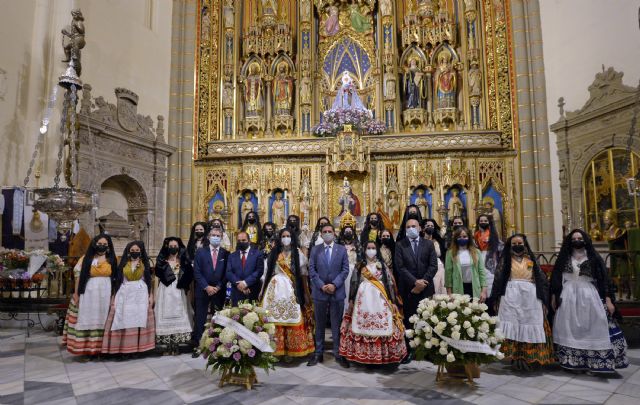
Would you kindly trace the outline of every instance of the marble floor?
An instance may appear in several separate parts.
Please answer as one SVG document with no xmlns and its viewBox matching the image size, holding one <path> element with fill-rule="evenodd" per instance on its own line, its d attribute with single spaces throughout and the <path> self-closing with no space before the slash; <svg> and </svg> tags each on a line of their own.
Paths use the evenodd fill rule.
<svg viewBox="0 0 640 405">
<path fill-rule="evenodd" d="M 214 404 L 218 405 L 233 404 L 315 404 L 486 404 L 640 404 L 640 350 L 630 350 L 631 366 L 620 372 L 622 379 L 601 379 L 584 375 L 575 375 L 553 368 L 529 375 L 514 374 L 506 364 L 483 365 L 481 377 L 471 386 L 459 381 L 435 382 L 436 369 L 431 363 L 417 362 L 401 366 L 396 371 L 361 367 L 341 368 L 330 355 L 325 355 L 325 362 L 315 367 L 307 367 L 305 362 L 284 365 L 268 375 L 258 370 L 259 383 L 252 392 L 236 387 L 218 388 L 218 377 L 205 371 L 203 358 L 192 359 L 190 355 L 170 356 L 151 356 L 124 361 L 110 360 L 87 361 L 70 355 L 59 344 L 60 338 L 51 333 L 36 329 L 27 337 L 24 329 L 0 329 L 0 404 Z"/>
</svg>

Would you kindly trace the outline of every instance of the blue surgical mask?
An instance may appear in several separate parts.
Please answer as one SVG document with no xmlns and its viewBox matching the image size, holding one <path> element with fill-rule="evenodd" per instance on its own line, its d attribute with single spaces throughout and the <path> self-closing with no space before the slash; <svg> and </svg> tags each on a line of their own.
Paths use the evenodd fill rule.
<svg viewBox="0 0 640 405">
<path fill-rule="evenodd" d="M 219 236 L 211 236 L 210 238 L 209 236 L 209 241 L 212 246 L 217 247 L 221 244 L 221 237 Z"/>
<path fill-rule="evenodd" d="M 457 245 L 461 247 L 466 247 L 468 245 L 469 241 L 469 239 L 467 238 L 460 238 L 456 240 Z"/>
<path fill-rule="evenodd" d="M 411 239 L 415 239 L 419 237 L 419 231 L 417 228 L 411 227 L 413 228 L 407 228 L 406 231 L 406 235 Z"/>
</svg>

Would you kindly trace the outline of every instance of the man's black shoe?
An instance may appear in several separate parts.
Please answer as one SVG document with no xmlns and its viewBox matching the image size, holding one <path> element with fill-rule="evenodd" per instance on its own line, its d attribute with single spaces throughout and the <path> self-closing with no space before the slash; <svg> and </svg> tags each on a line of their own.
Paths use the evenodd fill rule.
<svg viewBox="0 0 640 405">
<path fill-rule="evenodd" d="M 323 357 L 320 355 L 313 355 L 311 359 L 308 361 L 307 366 L 313 366 L 317 365 L 320 361 L 320 363 L 323 362 Z"/>
</svg>

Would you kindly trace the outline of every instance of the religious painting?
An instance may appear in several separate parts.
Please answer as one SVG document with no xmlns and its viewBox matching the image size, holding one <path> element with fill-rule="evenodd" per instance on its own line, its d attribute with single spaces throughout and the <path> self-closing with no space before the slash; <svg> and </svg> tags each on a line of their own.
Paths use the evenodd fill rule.
<svg viewBox="0 0 640 405">
<path fill-rule="evenodd" d="M 269 195 L 269 221 L 274 223 L 276 225 L 276 229 L 281 229 L 285 226 L 287 218 L 289 214 L 289 201 L 287 197 L 287 191 L 280 189 L 276 189 Z"/>
<path fill-rule="evenodd" d="M 240 193 L 238 205 L 238 229 L 241 227 L 245 217 L 249 212 L 253 211 L 258 212 L 258 200 L 257 195 L 252 191 L 247 189 Z"/>
<path fill-rule="evenodd" d="M 420 185 L 414 189 L 410 196 L 410 204 L 416 204 L 420 210 L 421 216 L 423 219 L 428 218 L 432 218 L 432 194 L 429 188 L 423 185 Z"/>
<path fill-rule="evenodd" d="M 223 194 L 217 189 L 213 196 L 207 203 L 207 220 L 210 221 L 217 219 L 224 220 L 222 215 L 225 208 L 225 203 Z"/>
<path fill-rule="evenodd" d="M 329 216 L 333 221 L 335 226 L 339 226 L 340 219 L 348 212 L 355 217 L 358 223 L 363 222 L 368 209 L 366 203 L 366 177 L 361 174 L 340 172 L 331 177 L 329 185 Z"/>
<path fill-rule="evenodd" d="M 466 209 L 467 205 L 467 197 L 466 192 L 461 185 L 454 185 L 448 189 L 445 195 L 445 205 L 448 209 L 447 220 L 450 221 L 456 217 L 461 217 L 466 223 L 467 217 Z"/>
<path fill-rule="evenodd" d="M 483 212 L 492 216 L 496 228 L 501 238 L 504 238 L 503 211 L 503 196 L 495 187 L 491 182 L 488 187 L 484 190 L 482 196 L 482 202 Z"/>
</svg>

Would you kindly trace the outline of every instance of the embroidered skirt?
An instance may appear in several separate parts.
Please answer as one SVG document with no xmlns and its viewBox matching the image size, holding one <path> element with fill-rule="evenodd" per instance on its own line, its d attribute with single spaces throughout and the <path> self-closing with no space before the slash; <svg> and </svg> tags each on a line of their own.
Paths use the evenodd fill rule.
<svg viewBox="0 0 640 405">
<path fill-rule="evenodd" d="M 609 319 L 609 337 L 612 344 L 612 349 L 596 350 L 583 349 L 573 348 L 561 345 L 556 345 L 556 356 L 560 365 L 564 368 L 574 370 L 587 370 L 593 372 L 611 373 L 616 369 L 626 368 L 629 364 L 626 353 L 627 348 L 627 344 L 621 330 L 613 320 Z"/>
<path fill-rule="evenodd" d="M 406 356 L 407 352 L 404 336 L 404 328 L 399 328 L 394 323 L 392 336 L 386 337 L 381 336 L 373 337 L 356 334 L 352 332 L 352 315 L 348 313 L 344 315 L 342 324 L 340 330 L 341 335 L 339 352 L 341 356 L 350 361 L 365 364 L 387 364 L 398 363 Z"/>
</svg>

